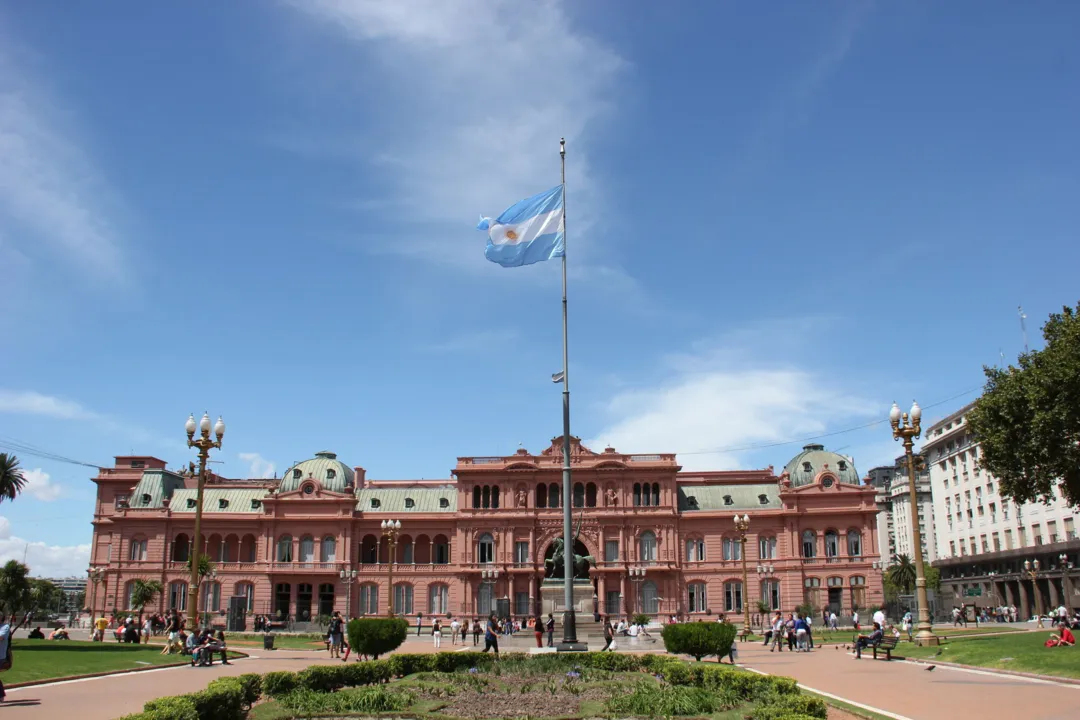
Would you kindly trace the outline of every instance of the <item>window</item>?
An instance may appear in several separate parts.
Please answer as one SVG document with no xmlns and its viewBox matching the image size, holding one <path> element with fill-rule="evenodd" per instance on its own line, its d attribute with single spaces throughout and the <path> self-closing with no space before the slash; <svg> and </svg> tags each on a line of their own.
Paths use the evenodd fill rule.
<svg viewBox="0 0 1080 720">
<path fill-rule="evenodd" d="M 828 530 L 825 534 L 825 554 L 827 558 L 835 558 L 838 554 L 839 537 L 835 530 Z"/>
<path fill-rule="evenodd" d="M 285 535 L 278 539 L 277 550 L 277 562 L 292 562 L 292 555 L 293 543 L 292 536 L 288 535 Z"/>
<path fill-rule="evenodd" d="M 723 559 L 726 561 L 736 561 L 742 559 L 741 548 L 741 544 L 740 540 L 731 538 L 724 538 L 722 542 Z"/>
<path fill-rule="evenodd" d="M 190 541 L 187 535 L 182 533 L 175 536 L 172 546 L 172 562 L 187 562 L 190 548 Z M 105 558 L 108 560 L 112 558 Z"/>
<path fill-rule="evenodd" d="M 448 586 L 441 584 L 436 584 L 429 587 L 428 615 L 445 615 L 448 610 Z"/>
<path fill-rule="evenodd" d="M 472 497 L 472 508 L 477 509 L 481 508 L 481 488 L 477 486 L 473 488 Z"/>
<path fill-rule="evenodd" d="M 200 606 L 199 608 L 200 612 L 218 612 L 221 608 L 220 600 L 221 598 L 221 585 L 217 582 L 203 582 L 201 590 Z"/>
<path fill-rule="evenodd" d="M 575 483 L 573 487 L 573 507 L 578 508 L 584 507 L 585 501 L 585 488 L 583 483 Z"/>
<path fill-rule="evenodd" d="M 758 494 L 758 500 L 760 505 L 767 505 L 769 501 L 767 494 Z"/>
<path fill-rule="evenodd" d="M 370 498 L 370 509 L 377 509 L 381 507 L 381 501 L 377 498 Z"/>
<path fill-rule="evenodd" d="M 365 584 L 360 586 L 359 591 L 359 596 L 360 600 L 359 607 L 359 613 L 362 615 L 374 615 L 378 614 L 378 586 L 373 584 Z"/>
<path fill-rule="evenodd" d="M 416 506 L 413 498 L 405 498 L 404 505 L 406 509 L 412 509 Z"/>
<path fill-rule="evenodd" d="M 688 584 L 688 612 L 693 613 L 703 613 L 707 611 L 707 605 L 706 584 L 699 582 Z"/>
<path fill-rule="evenodd" d="M 723 498 L 724 501 L 724 505 L 728 506 L 733 505 L 733 499 L 731 495 L 724 495 Z"/>
<path fill-rule="evenodd" d="M 328 480 L 332 480 L 336 478 L 336 473 L 334 469 L 329 469 L 329 467 L 326 471 L 326 479 Z"/>
<path fill-rule="evenodd" d="M 827 488 L 832 487 L 834 482 L 834 478 L 827 475 L 823 477 L 822 482 L 823 487 Z"/>
<path fill-rule="evenodd" d="M 195 508 L 196 504 L 196 500 L 193 498 L 188 498 L 186 501 L 186 508 L 191 509 Z"/>
<path fill-rule="evenodd" d="M 227 509 L 229 505 L 229 501 L 224 498 L 219 498 L 218 505 L 218 509 Z"/>
<path fill-rule="evenodd" d="M 401 583 L 394 586 L 394 614 L 400 614 L 409 615 L 413 614 L 413 585 Z"/>
<path fill-rule="evenodd" d="M 802 465 L 805 472 L 812 472 L 812 466 L 810 462 L 806 461 L 804 461 Z"/>
<path fill-rule="evenodd" d="M 639 542 L 639 561 L 644 562 L 655 562 L 656 558 L 656 537 L 654 533 L 650 531 L 645 531 L 640 535 Z"/>
<path fill-rule="evenodd" d="M 478 539 L 477 552 L 478 563 L 494 563 L 494 540 L 491 534 L 485 533 Z"/>
<path fill-rule="evenodd" d="M 803 532 L 802 539 L 802 558 L 812 558 L 816 557 L 816 534 L 811 530 L 807 530 Z"/>
<path fill-rule="evenodd" d="M 516 541 L 514 548 L 514 562 L 518 564 L 527 564 L 529 561 L 529 543 L 526 541 Z"/>
<path fill-rule="evenodd" d="M 401 564 L 414 564 L 415 560 L 415 542 L 411 540 L 407 535 L 401 542 L 402 554 Z"/>
<path fill-rule="evenodd" d="M 251 583 L 237 583 L 235 590 L 235 596 L 245 597 L 245 611 L 248 613 L 254 613 L 254 585 Z"/>
<path fill-rule="evenodd" d="M 605 554 L 604 559 L 608 562 L 614 562 L 619 560 L 619 547 L 618 540 L 609 540 L 611 539 L 605 541 Z"/>
<path fill-rule="evenodd" d="M 130 467 L 133 469 L 140 469 L 145 467 L 145 462 L 141 460 L 132 460 L 130 463 Z"/>
<path fill-rule="evenodd" d="M 725 612 L 730 612 L 735 613 L 742 612 L 743 605 L 743 600 L 742 583 L 738 581 L 729 581 L 724 584 L 725 600 Z"/>
<path fill-rule="evenodd" d="M 656 506 L 660 506 L 660 487 L 658 483 L 654 483 L 652 486 L 652 505 Z"/>
<path fill-rule="evenodd" d="M 548 488 L 548 507 L 553 508 L 561 507 L 561 486 L 553 482 Z"/>
<path fill-rule="evenodd" d="M 169 584 L 169 608 L 181 612 L 186 611 L 187 593 L 187 584 L 180 581 L 176 581 Z"/>
<path fill-rule="evenodd" d="M 132 539 L 130 546 L 130 550 L 129 559 L 132 561 L 145 561 L 147 558 L 147 539 Z"/>
<path fill-rule="evenodd" d="M 449 500 L 446 498 L 440 498 L 439 503 L 440 510 L 441 509 L 445 509 L 449 507 Z"/>
<path fill-rule="evenodd" d="M 141 497 L 141 501 L 143 505 L 150 505 L 152 501 L 151 495 L 147 493 L 143 493 Z"/>
<path fill-rule="evenodd" d="M 780 581 L 773 579 L 767 579 L 762 581 L 761 586 L 761 597 L 768 605 L 770 611 L 780 610 Z"/>
<path fill-rule="evenodd" d="M 311 563 L 315 562 L 314 539 L 310 536 L 303 536 L 300 541 L 300 562 L 307 563 Z"/>
<path fill-rule="evenodd" d="M 335 562 L 336 558 L 336 539 L 332 536 L 326 536 L 321 540 L 320 557 L 320 562 L 329 563 Z"/>
<path fill-rule="evenodd" d="M 515 614 L 522 616 L 527 616 L 529 613 L 529 597 L 527 592 L 521 591 L 515 592 Z"/>
<path fill-rule="evenodd" d="M 586 496 L 585 503 L 587 507 L 596 507 L 597 501 L 597 488 L 595 483 L 588 483 L 586 486 Z"/>
<path fill-rule="evenodd" d="M 640 483 L 635 483 L 633 486 L 633 502 L 634 506 L 642 506 L 642 492 Z"/>
<path fill-rule="evenodd" d="M 249 502 L 252 510 L 257 510 L 261 508 L 261 501 L 259 500 L 253 499 Z"/>
<path fill-rule="evenodd" d="M 696 539 L 692 538 L 686 540 L 686 562 L 700 562 L 705 560 L 705 545 L 703 539 Z"/>
<path fill-rule="evenodd" d="M 432 563 L 437 564 L 444 565 L 449 563 L 449 543 L 445 536 L 440 535 L 435 538 L 433 546 L 434 552 Z"/>
<path fill-rule="evenodd" d="M 775 537 L 761 537 L 759 540 L 759 559 L 776 559 L 777 540 Z"/>
<path fill-rule="evenodd" d="M 293 472 L 293 479 L 301 479 L 302 475 L 302 471 L 299 469 L 294 469 Z"/>
<path fill-rule="evenodd" d="M 852 529 L 847 532 L 847 554 L 852 557 L 858 557 L 862 555 L 862 538 L 861 534 L 858 530 Z"/>
</svg>

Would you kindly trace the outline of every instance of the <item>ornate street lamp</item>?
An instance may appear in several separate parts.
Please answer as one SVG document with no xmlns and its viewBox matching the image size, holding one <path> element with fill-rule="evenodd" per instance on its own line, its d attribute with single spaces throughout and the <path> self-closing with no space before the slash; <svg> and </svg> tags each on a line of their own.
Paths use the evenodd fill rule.
<svg viewBox="0 0 1080 720">
<path fill-rule="evenodd" d="M 93 622 L 95 611 L 97 587 L 104 575 L 104 570 L 100 568 L 89 568 L 87 573 L 92 584 L 92 592 L 90 604 L 91 620 Z"/>
<path fill-rule="evenodd" d="M 381 521 L 381 525 L 383 537 L 387 539 L 389 545 L 388 566 L 389 595 L 388 604 L 388 616 L 394 617 L 394 598 L 393 571 L 396 549 L 397 537 L 402 525 L 400 521 L 390 519 Z"/>
<path fill-rule="evenodd" d="M 339 571 L 339 576 L 346 586 L 347 596 L 347 607 L 345 615 L 347 620 L 351 615 L 351 592 L 352 586 L 357 577 L 357 571 L 354 569 L 349 570 L 343 569 Z"/>
<path fill-rule="evenodd" d="M 200 419 L 198 426 L 200 437 L 195 440 L 196 422 L 192 413 L 184 425 L 188 440 L 188 447 L 198 448 L 199 464 L 195 512 L 193 546 L 189 556 L 191 564 L 191 577 L 189 585 L 188 628 L 192 633 L 198 629 L 199 569 L 199 560 L 202 541 L 201 536 L 201 524 L 203 508 L 203 499 L 206 469 L 210 449 L 221 449 L 225 426 L 221 416 L 212 427 L 217 440 L 210 439 L 211 423 L 208 413 Z"/>
<path fill-rule="evenodd" d="M 647 568 L 640 566 L 628 567 L 628 574 L 632 584 L 635 586 L 635 594 L 636 612 L 640 614 L 646 614 L 646 610 L 643 599 L 643 586 L 645 579 Z"/>
<path fill-rule="evenodd" d="M 916 471 L 918 460 L 913 451 L 914 440 L 921 435 L 921 407 L 914 401 L 909 412 L 904 414 L 894 402 L 889 417 L 894 439 L 902 440 L 908 466 L 911 533 L 916 574 L 916 587 L 918 610 L 917 632 L 914 638 L 915 644 L 921 646 L 938 645 L 940 641 L 934 634 L 931 626 L 922 547 L 921 531 L 918 520 L 917 476 Z"/>
<path fill-rule="evenodd" d="M 1025 574 L 1029 577 L 1032 583 L 1035 602 L 1035 606 L 1037 621 L 1037 627 L 1044 628 L 1042 617 L 1043 618 L 1041 595 L 1037 583 L 1037 578 L 1040 568 L 1039 559 L 1032 561 L 1025 560 L 1023 565 Z"/>
<path fill-rule="evenodd" d="M 773 599 L 771 593 L 774 565 L 770 564 L 760 564 L 755 567 L 760 580 L 759 585 L 763 587 L 762 598 L 770 608 L 770 611 L 779 610 L 779 603 L 775 603 L 776 607 L 774 607 Z M 763 629 L 768 618 L 767 614 L 762 617 L 761 626 Z M 770 588 L 768 597 L 764 591 L 765 586 Z M 763 585 L 768 581 L 769 585 Z"/>
<path fill-rule="evenodd" d="M 490 600 L 495 601 L 497 593 L 497 582 L 499 575 L 499 569 L 483 569 L 481 572 L 481 579 L 483 584 L 489 588 L 488 592 Z M 489 607 L 488 614 L 495 612 L 495 607 Z"/>
<path fill-rule="evenodd" d="M 749 527 L 750 519 L 748 514 L 744 514 L 741 518 L 737 513 L 734 518 L 734 524 L 740 536 L 740 551 L 742 563 L 742 595 L 741 599 L 744 613 L 744 623 L 743 628 L 740 634 L 745 638 L 749 636 L 750 632 L 750 620 L 749 605 L 747 601 L 748 593 L 748 578 L 746 554 L 746 538 Z"/>
</svg>

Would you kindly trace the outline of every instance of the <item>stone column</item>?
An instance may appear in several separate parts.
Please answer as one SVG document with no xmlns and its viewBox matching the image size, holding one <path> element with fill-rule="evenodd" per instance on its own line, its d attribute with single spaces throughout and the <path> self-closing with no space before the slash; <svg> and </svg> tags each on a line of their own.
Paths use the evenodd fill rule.
<svg viewBox="0 0 1080 720">
<path fill-rule="evenodd" d="M 1056 609 L 1061 604 L 1060 597 L 1058 590 L 1057 583 L 1053 578 L 1047 578 L 1047 583 L 1049 588 L 1050 606 L 1043 611 L 1049 612 L 1052 609 Z"/>
<path fill-rule="evenodd" d="M 626 582 L 626 576 L 620 573 L 620 615 L 625 617 L 628 613 L 628 610 L 626 600 L 627 595 Z"/>
<path fill-rule="evenodd" d="M 1020 603 L 1018 609 L 1019 615 L 1018 619 L 1025 621 L 1031 617 L 1032 597 L 1024 580 L 1020 580 L 1018 584 Z"/>
<path fill-rule="evenodd" d="M 598 542 L 599 546 L 596 552 L 597 561 L 598 565 L 603 563 L 605 560 L 605 535 L 603 526 L 601 523 L 598 533 Z"/>
</svg>

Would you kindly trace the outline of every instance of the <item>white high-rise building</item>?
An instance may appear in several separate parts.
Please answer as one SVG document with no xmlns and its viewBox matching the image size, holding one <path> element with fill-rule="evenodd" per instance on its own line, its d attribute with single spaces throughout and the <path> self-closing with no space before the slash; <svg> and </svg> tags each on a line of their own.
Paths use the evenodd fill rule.
<svg viewBox="0 0 1080 720">
<path fill-rule="evenodd" d="M 1070 564 L 1075 566 L 1080 554 L 1077 526 L 1080 516 L 1056 491 L 1051 504 L 1033 503 L 1017 504 L 1000 496 L 998 480 L 976 466 L 980 451 L 964 418 L 974 404 L 969 404 L 927 428 L 921 450 L 928 466 L 936 526 L 937 565 L 942 572 L 942 591 L 953 590 L 955 603 L 965 602 L 978 605 L 1016 605 L 1023 614 L 1036 610 L 1030 575 L 1023 574 L 1023 560 L 1041 560 L 1037 578 L 1043 610 L 1060 605 L 1077 606 L 1079 585 L 1070 579 Z"/>
<path fill-rule="evenodd" d="M 905 456 L 899 456 L 893 465 L 870 470 L 870 478 L 878 489 L 875 498 L 878 508 L 879 547 L 884 551 L 888 549 L 888 564 L 896 555 L 906 555 L 913 560 L 915 556 L 911 536 L 910 500 L 907 461 Z M 929 474 L 924 470 L 917 479 L 918 520 L 924 562 L 933 562 L 937 557 L 935 539 L 933 498 L 931 491 Z"/>
</svg>

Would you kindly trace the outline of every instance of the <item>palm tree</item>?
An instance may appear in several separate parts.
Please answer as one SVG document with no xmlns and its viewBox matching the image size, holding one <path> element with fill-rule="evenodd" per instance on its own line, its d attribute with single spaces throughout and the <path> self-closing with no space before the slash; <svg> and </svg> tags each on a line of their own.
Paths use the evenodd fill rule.
<svg viewBox="0 0 1080 720">
<path fill-rule="evenodd" d="M 906 594 L 911 593 L 915 587 L 917 574 L 916 568 L 908 555 L 902 554 L 894 557 L 893 564 L 888 570 L 888 576 L 891 583 L 896 587 Z"/>
<path fill-rule="evenodd" d="M 145 606 L 153 602 L 155 598 L 163 592 L 163 586 L 161 582 L 156 580 L 146 580 L 138 579 L 133 581 L 130 599 L 132 609 L 138 609 L 139 624 L 141 628 L 142 622 L 142 617 Z"/>
<path fill-rule="evenodd" d="M 0 570 L 0 622 L 9 616 L 13 618 L 21 614 L 31 605 L 31 584 L 29 578 L 29 567 L 15 560 L 9 560 Z"/>
<path fill-rule="evenodd" d="M 0 503 L 5 499 L 13 501 L 23 489 L 27 481 L 20 467 L 16 456 L 0 452 Z"/>
</svg>

